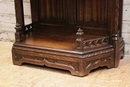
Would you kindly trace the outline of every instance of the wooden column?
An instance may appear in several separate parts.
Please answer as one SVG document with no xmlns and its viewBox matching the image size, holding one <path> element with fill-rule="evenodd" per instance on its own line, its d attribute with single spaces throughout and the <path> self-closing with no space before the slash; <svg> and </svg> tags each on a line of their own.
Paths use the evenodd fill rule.
<svg viewBox="0 0 130 87">
<path fill-rule="evenodd" d="M 112 0 L 108 0 L 108 32 L 111 39 L 112 37 L 112 17 L 113 13 L 112 15 L 112 9 L 110 8 L 113 8 L 113 4 L 112 6 L 113 1 Z M 110 44 L 112 44 L 112 38 L 110 41 Z"/>
<path fill-rule="evenodd" d="M 119 34 L 113 34 L 112 38 L 113 40 L 114 52 L 114 60 L 115 58 L 114 62 L 115 60 L 114 64 L 115 62 L 114 67 L 118 67 L 119 66 L 120 56 L 119 57 L 120 53 L 120 45 L 119 38 Z"/>
<path fill-rule="evenodd" d="M 113 8 L 113 9 L 112 13 L 113 11 L 112 17 L 111 21 L 112 19 L 112 33 L 113 37 L 112 35 L 114 50 L 115 48 L 114 52 L 115 51 L 114 55 L 115 59 L 114 57 L 115 61 L 115 67 L 118 67 L 120 59 L 119 54 L 120 56 L 119 52 L 120 54 L 120 49 L 119 51 L 120 46 L 118 45 L 120 45 L 119 40 L 120 39 L 119 34 L 119 16 L 120 18 L 119 13 L 120 13 L 119 9 L 120 11 L 119 4 L 120 6 L 119 0 L 114 0 L 112 4 Z"/>
<path fill-rule="evenodd" d="M 79 37 L 76 39 L 77 50 L 83 51 L 83 47 L 84 49 L 83 45 L 83 41 L 84 39 L 82 35 L 84 34 L 83 30 L 79 27 L 78 32 L 75 34 Z"/>
<path fill-rule="evenodd" d="M 119 5 L 119 0 L 114 0 L 112 4 L 113 8 L 112 14 L 113 12 L 112 16 L 112 20 L 111 18 L 112 22 L 112 34 L 115 34 L 119 33 L 119 8 L 120 10 Z"/>
<path fill-rule="evenodd" d="M 24 25 L 25 25 L 24 22 L 24 17 L 23 4 L 23 0 L 14 0 L 15 4 L 15 8 L 16 18 L 16 25 L 15 30 L 16 28 L 15 39 L 16 42 L 21 42 L 23 40 L 24 36 L 24 30 L 25 32 Z"/>
<path fill-rule="evenodd" d="M 15 8 L 16 18 L 16 22 L 18 25 L 19 23 L 22 29 L 22 34 L 24 31 L 24 24 L 25 26 L 24 21 L 24 17 L 23 4 L 23 0 L 15 0 Z"/>
</svg>

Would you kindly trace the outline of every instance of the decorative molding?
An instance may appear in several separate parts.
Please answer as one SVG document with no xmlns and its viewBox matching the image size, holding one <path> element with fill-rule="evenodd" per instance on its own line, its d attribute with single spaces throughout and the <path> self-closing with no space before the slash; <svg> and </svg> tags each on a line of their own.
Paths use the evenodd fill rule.
<svg viewBox="0 0 130 87">
<path fill-rule="evenodd" d="M 117 41 L 119 40 L 119 34 L 112 34 L 112 40 Z"/>
<path fill-rule="evenodd" d="M 27 32 L 33 29 L 33 24 L 29 24 L 25 26 L 25 32 Z"/>
<path fill-rule="evenodd" d="M 66 62 L 63 60 L 62 61 L 60 60 L 61 62 L 59 62 L 58 60 L 55 59 L 52 59 L 50 60 L 50 58 L 45 58 L 44 56 L 43 58 L 35 57 L 34 56 L 27 56 L 25 55 L 24 56 L 20 54 L 16 54 L 16 53 L 14 53 L 15 61 L 22 61 L 24 63 L 24 62 L 31 62 L 34 61 L 37 62 L 39 65 L 45 65 L 48 66 L 48 65 L 51 65 L 52 66 L 53 65 L 54 66 L 66 67 L 76 72 L 79 73 L 79 69 L 77 69 L 77 66 L 79 67 L 79 64 L 78 63 L 74 63 L 75 65 L 77 65 L 77 66 L 75 66 L 73 65 L 73 62 L 66 61 L 67 63 L 62 63 L 62 62 Z M 29 60 L 27 61 L 27 60 Z M 75 68 L 76 67 L 76 68 Z"/>
<path fill-rule="evenodd" d="M 106 45 L 110 44 L 109 43 L 109 36 L 105 36 L 107 37 L 103 37 L 89 40 L 83 41 L 83 48 L 85 49 L 98 47 Z"/>
<path fill-rule="evenodd" d="M 109 49 L 101 51 L 91 53 L 84 56 L 82 57 L 87 58 L 99 55 L 111 52 L 115 51 L 114 50 L 112 47 L 111 49 Z"/>
<path fill-rule="evenodd" d="M 77 50 L 82 50 L 80 51 L 90 48 L 88 49 L 92 48 L 99 47 L 106 45 L 110 44 L 109 43 L 109 36 L 99 38 L 88 40 L 83 40 L 85 39 L 81 36 L 85 33 L 83 31 L 79 26 L 78 32 L 75 34 L 79 37 L 76 39 L 76 46 Z"/>
<path fill-rule="evenodd" d="M 107 66 L 108 61 L 109 63 L 114 63 L 113 60 L 114 59 L 110 56 L 106 58 L 103 58 L 92 61 L 88 62 L 90 63 L 86 62 L 86 70 L 87 70 L 92 67 L 94 66 L 98 68 L 99 67 L 101 66 Z M 102 65 L 102 64 L 103 64 L 104 65 Z M 106 64 L 107 65 L 105 65 L 105 64 Z M 112 64 L 110 64 L 110 65 L 111 65 Z"/>
<path fill-rule="evenodd" d="M 105 49 L 106 50 L 97 51 L 92 53 L 88 53 L 83 55 L 79 55 L 67 53 L 58 52 L 43 50 L 33 49 L 29 48 L 17 47 L 13 47 L 13 49 L 26 51 L 35 52 L 47 54 L 57 55 L 61 56 L 74 57 L 78 58 L 76 57 L 81 58 L 87 58 L 99 55 L 111 52 L 115 51 L 114 50 L 113 48 Z"/>
</svg>

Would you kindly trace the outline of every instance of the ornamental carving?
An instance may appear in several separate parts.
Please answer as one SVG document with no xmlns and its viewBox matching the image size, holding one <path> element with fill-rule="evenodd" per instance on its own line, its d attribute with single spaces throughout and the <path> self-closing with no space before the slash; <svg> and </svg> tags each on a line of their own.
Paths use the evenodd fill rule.
<svg viewBox="0 0 130 87">
<path fill-rule="evenodd" d="M 16 42 L 18 42 L 22 41 L 22 32 L 21 25 L 17 23 L 15 29 L 16 29 L 15 38 Z"/>
</svg>

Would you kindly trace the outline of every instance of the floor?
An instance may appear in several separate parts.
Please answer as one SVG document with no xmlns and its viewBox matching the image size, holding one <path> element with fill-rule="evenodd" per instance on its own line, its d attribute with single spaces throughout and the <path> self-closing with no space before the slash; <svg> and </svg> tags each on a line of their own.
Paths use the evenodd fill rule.
<svg viewBox="0 0 130 87">
<path fill-rule="evenodd" d="M 61 70 L 44 67 L 42 67 L 31 65 L 25 64 L 21 66 L 17 66 L 12 64 L 12 58 L 11 51 L 12 43 L 8 42 L 0 42 L 0 87 L 115 87 L 130 87 L 130 58 L 124 58 L 124 59 L 120 61 L 120 64 L 118 68 L 109 69 L 103 68 L 97 69 L 93 71 L 87 76 L 83 77 L 79 77 L 73 76 L 69 73 L 71 72 Z"/>
</svg>

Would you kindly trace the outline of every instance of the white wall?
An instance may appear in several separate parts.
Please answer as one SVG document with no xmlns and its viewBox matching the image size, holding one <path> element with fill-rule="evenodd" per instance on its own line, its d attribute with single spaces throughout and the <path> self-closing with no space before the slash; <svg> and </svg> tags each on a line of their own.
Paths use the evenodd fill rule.
<svg viewBox="0 0 130 87">
<path fill-rule="evenodd" d="M 15 39 L 14 35 L 15 29 L 14 30 L 15 22 L 16 22 L 15 19 L 14 1 L 15 0 L 0 0 L 0 40 L 5 41 L 14 41 L 14 37 Z M 126 45 L 125 52 L 126 56 L 130 56 L 130 0 L 124 0 L 123 18 L 123 35 Z M 27 24 L 30 23 L 31 19 L 30 21 L 30 11 L 29 0 L 24 0 L 24 3 L 25 9 L 24 9 L 26 21 Z"/>
<path fill-rule="evenodd" d="M 125 45 L 125 52 L 126 56 L 129 56 L 130 58 L 130 0 L 124 0 L 124 5 L 123 9 L 124 7 L 123 12 L 123 29 L 122 33 L 123 31 L 123 36 L 126 44 Z"/>
<path fill-rule="evenodd" d="M 0 0 L 0 40 L 5 41 L 14 41 L 14 37 L 15 39 L 14 35 L 15 29 L 14 28 L 16 23 L 15 16 L 15 15 L 14 0 Z M 25 13 L 26 23 L 30 23 L 31 19 L 30 21 L 30 14 L 31 12 L 30 11 L 29 0 L 23 0 L 24 2 L 25 12 L 24 10 Z"/>
</svg>

